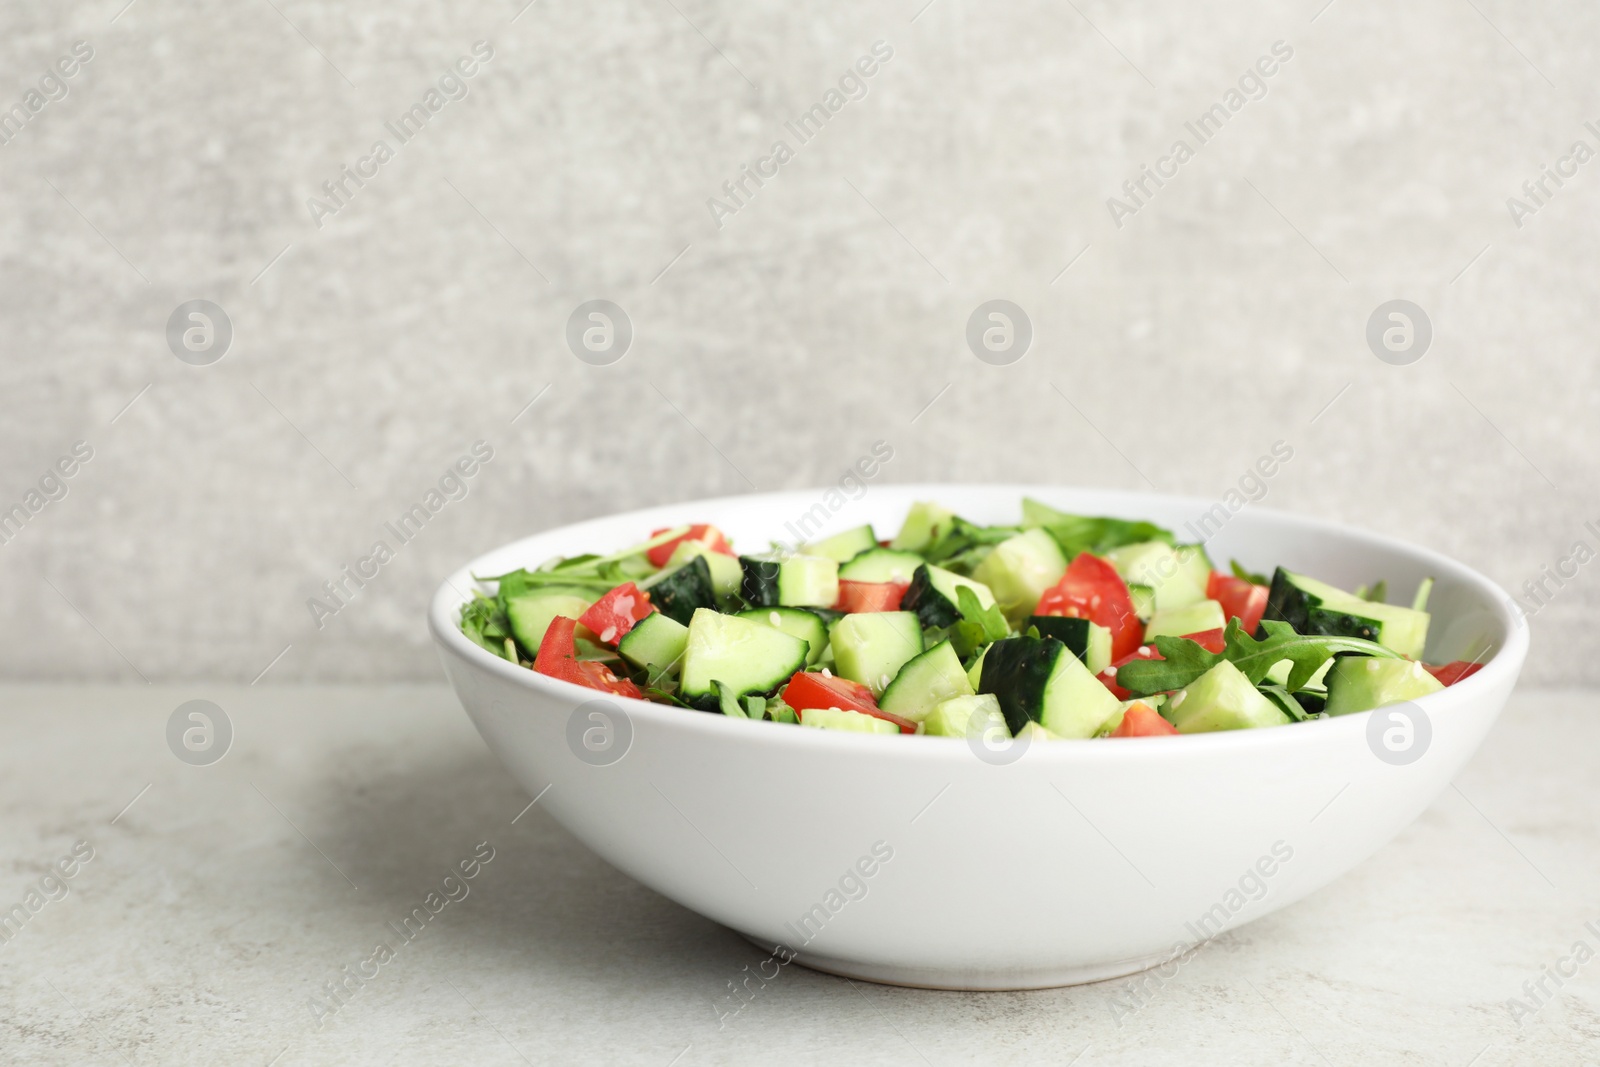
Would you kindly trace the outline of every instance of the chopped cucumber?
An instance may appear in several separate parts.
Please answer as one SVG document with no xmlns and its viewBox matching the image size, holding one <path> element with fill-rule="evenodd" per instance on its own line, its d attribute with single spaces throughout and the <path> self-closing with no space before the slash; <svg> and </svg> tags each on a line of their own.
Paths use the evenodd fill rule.
<svg viewBox="0 0 1600 1067">
<path fill-rule="evenodd" d="M 950 626 L 961 618 L 958 606 L 958 588 L 964 586 L 972 590 L 982 607 L 988 608 L 996 602 L 991 590 L 982 583 L 930 564 L 923 564 L 914 571 L 910 584 L 901 600 L 901 608 L 916 612 L 924 627 L 937 628 Z"/>
<path fill-rule="evenodd" d="M 946 532 L 955 513 L 936 504 L 928 502 L 916 502 L 911 507 L 898 533 L 890 543 L 890 548 L 915 552 L 924 550 Z"/>
<path fill-rule="evenodd" d="M 752 693 L 771 695 L 804 666 L 808 651 L 807 642 L 775 628 L 737 616 L 720 614 L 708 608 L 695 610 L 688 626 L 687 641 L 682 663 L 681 696 L 684 701 L 703 710 L 718 710 L 719 700 L 712 683 L 719 681 L 727 692 L 737 698 Z"/>
<path fill-rule="evenodd" d="M 657 610 L 638 622 L 619 641 L 618 650 L 621 657 L 638 668 L 648 671 L 676 671 L 684 654 L 688 638 L 688 628 Z"/>
<path fill-rule="evenodd" d="M 1105 555 L 1129 585 L 1143 585 L 1151 588 L 1156 612 L 1186 606 L 1204 599 L 1210 574 L 1199 576 L 1193 561 L 1204 558 L 1202 554 L 1189 553 L 1186 558 L 1170 545 L 1160 541 L 1149 541 L 1113 548 Z"/>
<path fill-rule="evenodd" d="M 776 606 L 832 607 L 838 600 L 838 562 L 825 557 L 798 555 L 778 560 L 754 557 L 738 557 L 743 573 L 740 594 L 753 607 Z"/>
<path fill-rule="evenodd" d="M 1137 617 L 1144 622 L 1148 622 L 1153 616 L 1155 612 L 1155 591 L 1153 587 L 1145 584 L 1132 583 L 1127 586 Z"/>
<path fill-rule="evenodd" d="M 839 563 L 847 562 L 862 552 L 877 547 L 877 540 L 872 526 L 868 524 L 847 530 L 818 541 L 805 544 L 801 550 L 803 554 L 831 559 Z"/>
<path fill-rule="evenodd" d="M 1364 657 L 1347 656 L 1338 658 L 1327 675 L 1327 700 L 1325 710 L 1331 716 L 1352 714 L 1415 699 L 1443 689 L 1443 685 L 1418 662 Z"/>
<path fill-rule="evenodd" d="M 1062 616 L 1044 616 L 1032 615 L 1023 628 L 1035 627 L 1041 636 L 1060 640 L 1086 665 L 1092 674 L 1098 674 L 1110 666 L 1112 641 L 1110 629 L 1081 618 Z"/>
<path fill-rule="evenodd" d="M 882 709 L 914 722 L 921 722 L 940 703 L 949 698 L 972 695 L 974 691 L 950 642 L 943 641 L 905 663 L 883 692 L 878 704 Z"/>
<path fill-rule="evenodd" d="M 830 634 L 830 645 L 833 651 L 838 675 L 866 685 L 876 694 L 881 694 L 906 663 L 923 651 L 922 629 L 916 614 L 909 612 L 875 612 L 846 615 L 833 625 Z"/>
<path fill-rule="evenodd" d="M 1278 567 L 1274 575 L 1264 619 L 1286 621 L 1299 633 L 1356 637 L 1375 641 L 1408 658 L 1422 659 L 1430 620 L 1428 612 L 1363 599 L 1331 585 Z"/>
<path fill-rule="evenodd" d="M 894 582 L 908 584 L 917 568 L 923 565 L 922 557 L 913 552 L 884 548 L 871 548 L 857 555 L 838 569 L 838 578 L 845 580 L 873 583 Z"/>
<path fill-rule="evenodd" d="M 1063 643 L 1052 638 L 1017 637 L 996 641 L 986 652 L 979 691 L 996 695 L 1014 736 L 1032 720 L 1064 738 L 1090 738 L 1119 710 L 1120 702 Z"/>
<path fill-rule="evenodd" d="M 828 644 L 827 626 L 817 613 L 801 608 L 773 607 L 769 608 L 757 608 L 737 613 L 737 617 L 768 625 L 807 642 L 809 649 L 806 661 L 806 666 L 813 666 L 820 660 Z"/>
<path fill-rule="evenodd" d="M 978 654 L 968 667 L 966 672 L 969 683 L 974 691 L 977 692 L 981 679 L 984 659 L 988 651 L 987 645 Z"/>
<path fill-rule="evenodd" d="M 1181 734 L 1282 725 L 1292 721 L 1288 715 L 1260 692 L 1232 662 L 1223 660 L 1186 688 L 1173 694 L 1162 713 Z"/>
<path fill-rule="evenodd" d="M 720 552 L 714 552 L 701 542 L 690 538 L 678 543 L 665 567 L 667 571 L 673 570 L 697 556 L 704 556 L 708 565 L 713 591 L 720 598 L 738 593 L 742 579 L 742 568 L 737 557 Z"/>
<path fill-rule="evenodd" d="M 1029 741 L 1050 741 L 1063 740 L 1061 736 L 1044 727 L 1038 722 L 1030 721 L 1024 726 L 1023 730 L 1016 735 L 1017 739 Z"/>
<path fill-rule="evenodd" d="M 1149 620 L 1143 639 L 1148 644 L 1158 636 L 1175 636 L 1180 637 L 1226 627 L 1227 621 L 1219 601 L 1205 599 L 1183 607 L 1159 611 Z"/>
<path fill-rule="evenodd" d="M 998 544 L 974 570 L 973 577 L 990 588 L 1002 612 L 1013 622 L 1030 614 L 1045 591 L 1058 582 L 1066 572 L 1068 563 L 1055 539 L 1045 530 L 1036 528 L 1016 535 Z"/>
<path fill-rule="evenodd" d="M 1003 739 L 1011 735 L 997 698 L 992 693 L 957 697 L 943 701 L 934 708 L 923 721 L 924 733 L 931 736 L 966 737 L 977 718 L 977 728 L 987 738 L 996 735 Z"/>
<path fill-rule="evenodd" d="M 657 609 L 680 623 L 687 625 L 698 609 L 714 607 L 716 603 L 710 568 L 705 556 L 695 555 L 675 570 L 664 570 L 641 584 L 640 589 L 650 592 L 650 601 Z"/>
<path fill-rule="evenodd" d="M 809 708 L 798 711 L 799 723 L 804 726 L 841 731 L 880 734 L 897 734 L 901 731 L 894 723 L 864 713 L 836 708 Z"/>
<path fill-rule="evenodd" d="M 536 651 L 551 621 L 557 616 L 578 619 L 592 603 L 588 598 L 568 593 L 541 592 L 510 598 L 506 601 L 507 620 L 513 636 L 530 656 Z"/>
</svg>

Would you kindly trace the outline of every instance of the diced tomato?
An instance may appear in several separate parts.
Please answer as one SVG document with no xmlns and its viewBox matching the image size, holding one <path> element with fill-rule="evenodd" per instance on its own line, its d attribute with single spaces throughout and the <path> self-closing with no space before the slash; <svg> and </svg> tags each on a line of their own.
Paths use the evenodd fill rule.
<svg viewBox="0 0 1600 1067">
<path fill-rule="evenodd" d="M 1164 659 L 1153 645 L 1141 645 L 1132 653 L 1117 660 L 1096 677 L 1120 700 L 1128 700 L 1132 693 L 1117 683 L 1117 671 L 1123 666 L 1136 660 L 1149 659 L 1159 660 Z M 1215 629 L 1186 635 L 1186 639 L 1194 641 L 1210 652 L 1221 653 L 1225 649 L 1224 629 Z"/>
<path fill-rule="evenodd" d="M 890 582 L 878 583 L 862 582 L 840 579 L 839 584 L 839 596 L 834 608 L 848 613 L 879 612 L 890 612 L 899 610 L 901 600 L 908 587 L 908 583 Z"/>
<path fill-rule="evenodd" d="M 1218 572 L 1213 572 L 1208 580 L 1207 597 L 1219 601 L 1226 618 L 1239 618 L 1245 634 L 1253 634 L 1259 625 L 1268 603 L 1269 587 L 1252 583 L 1246 580 Z"/>
<path fill-rule="evenodd" d="M 708 524 L 694 524 L 689 527 L 686 533 L 647 550 L 646 556 L 652 564 L 658 567 L 665 566 L 678 545 L 685 540 L 699 541 L 712 551 L 730 555 L 734 554 L 729 543 L 720 530 Z M 652 532 L 652 538 L 668 531 L 671 527 L 658 529 Z"/>
<path fill-rule="evenodd" d="M 592 661 L 581 661 L 576 658 L 575 639 L 576 620 L 557 615 L 550 623 L 536 653 L 534 671 L 575 684 L 623 696 L 640 697 L 640 692 L 630 680 L 617 678 L 604 664 Z"/>
<path fill-rule="evenodd" d="M 1482 663 L 1466 661 L 1454 661 L 1448 664 L 1437 666 L 1424 664 L 1425 669 L 1444 685 L 1448 687 L 1474 674 L 1484 667 Z"/>
<path fill-rule="evenodd" d="M 596 634 L 603 643 L 614 646 L 639 621 L 656 610 L 649 600 L 648 594 L 640 591 L 633 582 L 627 582 L 610 590 L 584 612 L 577 621 Z"/>
<path fill-rule="evenodd" d="M 794 710 L 829 708 L 860 712 L 894 723 L 903 734 L 916 733 L 916 723 L 879 709 L 871 691 L 867 686 L 841 677 L 814 672 L 799 671 L 792 676 L 783 694 L 783 701 Z"/>
<path fill-rule="evenodd" d="M 1035 610 L 1036 614 L 1086 618 L 1110 630 L 1112 637 L 1112 659 L 1117 660 L 1136 651 L 1142 639 L 1143 627 L 1135 612 L 1126 584 L 1109 562 L 1085 551 L 1073 561 L 1060 581 L 1042 596 Z"/>
<path fill-rule="evenodd" d="M 1126 710 L 1119 726 L 1108 737 L 1138 737 L 1174 735 L 1179 732 L 1152 708 L 1141 702 L 1133 705 Z"/>
</svg>

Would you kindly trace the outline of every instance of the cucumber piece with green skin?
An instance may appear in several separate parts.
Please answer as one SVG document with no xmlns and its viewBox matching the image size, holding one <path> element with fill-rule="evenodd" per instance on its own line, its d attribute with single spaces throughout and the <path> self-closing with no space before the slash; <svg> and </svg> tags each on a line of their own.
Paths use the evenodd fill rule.
<svg viewBox="0 0 1600 1067">
<path fill-rule="evenodd" d="M 681 664 L 688 638 L 688 628 L 661 612 L 655 611 L 640 620 L 619 640 L 618 653 L 622 658 L 636 667 L 646 671 L 675 671 Z"/>
<path fill-rule="evenodd" d="M 910 584 L 901 600 L 901 609 L 916 612 L 924 627 L 933 628 L 948 627 L 960 619 L 957 588 L 964 586 L 972 590 L 982 607 L 987 608 L 995 604 L 995 597 L 990 589 L 982 583 L 930 564 L 921 564 L 913 573 Z"/>
<path fill-rule="evenodd" d="M 825 557 L 842 564 L 864 551 L 878 547 L 875 533 L 871 525 L 867 524 L 847 530 L 818 541 L 805 544 L 800 551 L 805 555 Z"/>
<path fill-rule="evenodd" d="M 985 655 L 979 692 L 995 694 L 1014 737 L 1033 720 L 1063 738 L 1091 738 L 1120 708 L 1120 702 L 1060 640 L 1031 637 L 1005 638 L 992 644 Z"/>
<path fill-rule="evenodd" d="M 675 570 L 666 571 L 647 581 L 641 588 L 649 593 L 651 602 L 658 610 L 681 624 L 688 625 L 697 609 L 714 607 L 716 602 L 709 564 L 704 556 L 695 556 Z"/>
<path fill-rule="evenodd" d="M 1054 638 L 1061 641 L 1082 661 L 1092 674 L 1098 674 L 1111 665 L 1111 633 L 1108 628 L 1095 624 L 1086 619 L 1064 616 L 1048 616 L 1032 615 L 1022 629 L 1030 627 L 1037 629 L 1041 637 Z"/>
<path fill-rule="evenodd" d="M 967 668 L 967 675 L 969 683 L 975 692 L 977 692 L 981 681 L 983 663 L 988 651 L 988 646 L 985 646 Z"/>
<path fill-rule="evenodd" d="M 949 528 L 954 516 L 953 512 L 937 504 L 919 501 L 912 505 L 899 531 L 889 545 L 891 549 L 917 552 L 925 549 L 939 539 Z"/>
<path fill-rule="evenodd" d="M 1157 612 L 1188 606 L 1205 598 L 1210 575 L 1199 576 L 1197 560 L 1204 561 L 1204 554 L 1191 552 L 1181 555 L 1173 546 L 1161 541 L 1149 541 L 1110 549 L 1105 556 L 1129 585 L 1143 585 L 1152 589 L 1153 609 Z"/>
<path fill-rule="evenodd" d="M 1278 567 L 1274 574 L 1263 619 L 1285 621 L 1301 634 L 1357 637 L 1375 641 L 1408 658 L 1420 660 L 1423 656 L 1430 619 L 1428 612 L 1361 599 L 1332 585 Z"/>
<path fill-rule="evenodd" d="M 906 663 L 923 651 L 922 629 L 916 614 L 909 612 L 849 613 L 833 625 L 830 632 L 830 646 L 833 650 L 837 673 L 842 677 L 868 686 L 875 696 L 881 694 Z"/>
<path fill-rule="evenodd" d="M 815 612 L 801 608 L 776 607 L 772 608 L 756 608 L 736 613 L 737 617 L 768 625 L 807 642 L 809 649 L 805 666 L 813 666 L 820 660 L 828 645 L 828 632 L 824 621 Z"/>
<path fill-rule="evenodd" d="M 513 636 L 531 658 L 538 648 L 551 621 L 557 616 L 578 619 L 593 602 L 586 596 L 542 590 L 537 593 L 508 598 L 505 605 L 508 624 Z"/>
<path fill-rule="evenodd" d="M 801 709 L 798 715 L 800 725 L 830 730 L 878 734 L 899 734 L 899 727 L 892 722 L 859 712 L 835 708 Z"/>
<path fill-rule="evenodd" d="M 913 552 L 884 548 L 873 548 L 859 554 L 838 568 L 838 577 L 843 580 L 873 583 L 895 582 L 905 584 L 910 582 L 916 569 L 924 563 L 922 557 Z"/>
<path fill-rule="evenodd" d="M 1446 688 L 1418 662 L 1355 656 L 1337 657 L 1327 675 L 1327 698 L 1325 710 L 1329 716 L 1352 714 L 1415 699 Z"/>
<path fill-rule="evenodd" d="M 1219 601 L 1205 599 L 1183 607 L 1159 611 L 1151 618 L 1146 628 L 1143 640 L 1147 645 L 1159 636 L 1171 636 L 1180 637 L 1226 627 L 1227 621 Z"/>
<path fill-rule="evenodd" d="M 1181 734 L 1284 725 L 1292 721 L 1288 715 L 1260 692 L 1232 662 L 1223 660 L 1187 687 L 1172 695 L 1162 713 Z"/>
<path fill-rule="evenodd" d="M 796 555 L 779 560 L 756 557 L 739 557 L 742 574 L 740 592 L 744 600 L 753 607 L 786 606 L 830 607 L 837 602 L 839 569 L 836 561 L 823 557 Z"/>
<path fill-rule="evenodd" d="M 879 704 L 882 709 L 914 722 L 922 722 L 938 703 L 954 697 L 973 695 L 974 691 L 950 642 L 943 641 L 905 663 L 882 693 Z"/>
<path fill-rule="evenodd" d="M 803 669 L 808 651 L 807 642 L 773 627 L 733 615 L 724 615 L 704 606 L 694 612 L 690 620 L 681 671 L 680 698 L 700 710 L 719 711 L 721 702 L 712 682 L 717 681 L 736 699 L 754 693 L 770 695 L 787 682 L 794 673 Z"/>
<path fill-rule="evenodd" d="M 671 571 L 686 563 L 697 555 L 705 558 L 709 569 L 713 591 L 719 597 L 731 596 L 738 593 L 742 579 L 742 568 L 737 557 L 720 552 L 714 552 L 701 542 L 690 539 L 680 542 L 669 558 L 664 570 Z"/>
<path fill-rule="evenodd" d="M 1151 586 L 1132 582 L 1128 587 L 1129 594 L 1137 617 L 1143 622 L 1148 622 L 1155 613 L 1155 589 Z"/>
<path fill-rule="evenodd" d="M 987 739 L 991 737 L 1003 739 L 1011 735 L 996 697 L 990 693 L 950 698 L 936 705 L 923 721 L 923 731 L 928 736 L 967 737 L 969 729 L 974 729 Z"/>
<path fill-rule="evenodd" d="M 780 564 L 777 586 L 779 606 L 799 606 L 832 607 L 839 599 L 838 562 L 830 558 L 797 554 L 784 560 Z"/>
<path fill-rule="evenodd" d="M 1046 590 L 1058 583 L 1067 570 L 1068 563 L 1057 541 L 1045 530 L 1035 528 L 999 542 L 973 571 L 973 578 L 989 587 L 1002 612 L 1013 624 L 1031 613 Z"/>
</svg>

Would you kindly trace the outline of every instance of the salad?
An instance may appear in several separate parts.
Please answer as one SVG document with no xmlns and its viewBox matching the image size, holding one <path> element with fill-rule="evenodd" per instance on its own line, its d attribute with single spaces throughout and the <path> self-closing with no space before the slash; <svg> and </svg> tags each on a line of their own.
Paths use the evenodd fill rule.
<svg viewBox="0 0 1600 1067">
<path fill-rule="evenodd" d="M 739 718 L 866 733 L 1055 738 L 1139 737 L 1278 726 L 1414 699 L 1469 677 L 1479 663 L 1423 664 L 1431 579 L 1423 580 L 1409 607 L 1387 603 L 1384 583 L 1350 592 L 1278 566 L 1270 580 L 1235 563 L 1219 572 L 1201 544 L 1178 544 L 1172 532 L 1150 522 L 1072 515 L 1026 498 L 1016 525 L 978 525 L 934 503 L 916 502 L 890 541 L 866 524 L 799 547 L 741 556 L 716 526 L 696 524 L 661 530 L 620 552 L 562 558 L 487 579 L 461 613 L 462 632 L 491 653 L 539 673 L 599 691 Z"/>
</svg>

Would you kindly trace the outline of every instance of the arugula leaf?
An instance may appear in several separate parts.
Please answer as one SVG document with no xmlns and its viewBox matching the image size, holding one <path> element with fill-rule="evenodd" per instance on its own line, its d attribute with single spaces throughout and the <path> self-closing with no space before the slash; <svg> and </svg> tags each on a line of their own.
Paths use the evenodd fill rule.
<svg viewBox="0 0 1600 1067">
<path fill-rule="evenodd" d="M 1366 586 L 1362 586 L 1355 594 L 1370 602 L 1386 603 L 1387 593 L 1387 587 L 1386 580 L 1380 580 L 1368 591 Z"/>
<path fill-rule="evenodd" d="M 514 651 L 508 654 L 508 642 L 510 638 L 509 624 L 504 611 L 497 599 L 488 597 L 474 590 L 474 600 L 462 606 L 460 626 L 464 634 L 480 646 L 497 655 L 517 663 Z"/>
<path fill-rule="evenodd" d="M 1284 686 L 1273 683 L 1265 683 L 1257 687 L 1259 691 L 1282 710 L 1295 722 L 1304 721 L 1307 717 L 1308 713 L 1291 692 Z"/>
<path fill-rule="evenodd" d="M 987 553 L 986 549 L 1022 532 L 1019 526 L 983 526 L 972 523 L 958 516 L 952 516 L 948 526 L 934 542 L 922 550 L 920 554 L 930 563 L 942 565 L 959 557 L 976 556 L 971 562 L 972 566 Z"/>
<path fill-rule="evenodd" d="M 666 704 L 691 710 L 695 710 L 692 706 L 677 696 L 675 692 L 657 688 L 646 688 L 641 691 L 645 698 L 653 702 Z"/>
<path fill-rule="evenodd" d="M 966 586 L 957 586 L 957 607 L 962 617 L 950 629 L 950 637 L 956 653 L 964 660 L 980 647 L 1009 636 L 1010 628 L 997 605 L 984 609 L 973 590 Z"/>
<path fill-rule="evenodd" d="M 717 695 L 721 712 L 728 717 L 745 719 L 750 717 L 729 688 L 719 681 L 713 680 L 711 684 L 713 690 Z"/>
<path fill-rule="evenodd" d="M 760 720 L 765 717 L 766 699 L 762 694 L 749 694 L 742 699 L 748 719 Z"/>
<path fill-rule="evenodd" d="M 779 698 L 775 697 L 768 700 L 765 712 L 766 717 L 773 722 L 799 725 L 799 720 L 796 712 Z"/>
<path fill-rule="evenodd" d="M 1321 666 L 1337 654 L 1357 654 L 1394 660 L 1402 657 L 1382 645 L 1362 639 L 1335 636 L 1298 634 L 1287 622 L 1265 621 L 1261 624 L 1266 636 L 1258 641 L 1244 632 L 1237 617 L 1230 620 L 1224 634 L 1224 652 L 1212 653 L 1188 638 L 1161 636 L 1153 641 L 1163 660 L 1134 660 L 1118 670 L 1117 683 L 1139 697 L 1186 687 L 1224 659 L 1233 663 L 1253 684 L 1259 685 L 1274 665 L 1286 660 L 1293 665 L 1285 688 L 1291 693 L 1302 690 Z"/>
<path fill-rule="evenodd" d="M 1251 572 L 1245 568 L 1236 560 L 1230 560 L 1230 568 L 1234 577 L 1259 585 L 1271 585 L 1270 579 L 1266 576 L 1258 573 Z"/>
<path fill-rule="evenodd" d="M 572 574 L 560 571 L 531 571 L 520 569 L 496 577 L 475 579 L 484 582 L 498 582 L 497 595 L 502 604 L 510 599 L 535 593 L 547 587 L 556 586 L 604 593 L 619 583 L 597 575 Z"/>
<path fill-rule="evenodd" d="M 1116 518 L 1073 515 L 1050 507 L 1030 498 L 1023 498 L 1023 528 L 1043 528 L 1055 538 L 1069 560 L 1086 551 L 1099 555 L 1123 545 L 1152 541 L 1175 544 L 1175 536 L 1171 531 L 1153 523 L 1142 521 L 1133 522 Z"/>
</svg>

